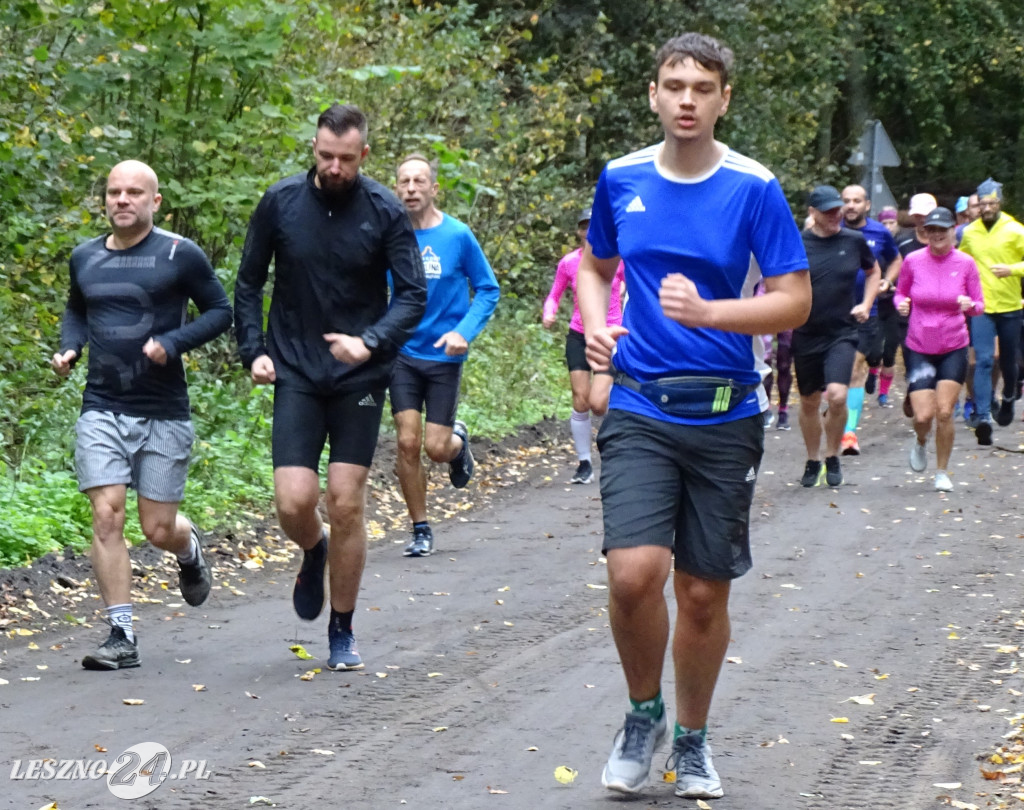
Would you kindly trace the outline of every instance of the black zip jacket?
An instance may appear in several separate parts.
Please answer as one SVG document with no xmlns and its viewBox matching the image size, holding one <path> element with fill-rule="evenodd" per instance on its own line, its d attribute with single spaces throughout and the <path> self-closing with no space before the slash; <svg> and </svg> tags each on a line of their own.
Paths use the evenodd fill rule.
<svg viewBox="0 0 1024 810">
<path fill-rule="evenodd" d="M 257 357 L 268 353 L 274 363 L 277 382 L 312 393 L 327 394 L 386 386 L 396 353 L 418 326 L 426 305 L 426 281 L 415 233 L 403 205 L 387 187 L 360 174 L 344 195 L 325 195 L 314 183 L 314 169 L 278 182 L 265 193 L 250 221 L 235 288 L 236 335 L 241 359 L 247 369 Z M 333 332 L 361 337 L 373 354 L 367 362 L 354 366 L 335 360 L 322 334 Z M 263 332 L 263 292 L 272 258 L 275 270 L 266 341 Z M 388 270 L 394 282 L 393 299 L 389 308 Z"/>
</svg>

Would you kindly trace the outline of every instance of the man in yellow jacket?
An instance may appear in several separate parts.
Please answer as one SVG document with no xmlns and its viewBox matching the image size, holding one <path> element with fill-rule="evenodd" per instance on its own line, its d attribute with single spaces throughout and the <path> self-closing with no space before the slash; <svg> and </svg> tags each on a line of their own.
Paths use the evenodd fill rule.
<svg viewBox="0 0 1024 810">
<path fill-rule="evenodd" d="M 1024 276 L 1024 225 L 1001 210 L 1002 185 L 990 177 L 977 188 L 981 210 L 980 218 L 965 227 L 960 249 L 973 257 L 979 269 L 985 303 L 985 313 L 972 319 L 972 342 L 976 355 L 974 382 L 976 410 L 973 420 L 978 443 L 986 446 L 992 444 L 990 414 L 1000 426 L 1008 426 L 1013 419 L 1022 325 L 1021 281 Z M 998 405 L 993 398 L 992 373 L 995 345 L 998 339 L 999 363 L 1003 381 L 1002 399 Z"/>
</svg>

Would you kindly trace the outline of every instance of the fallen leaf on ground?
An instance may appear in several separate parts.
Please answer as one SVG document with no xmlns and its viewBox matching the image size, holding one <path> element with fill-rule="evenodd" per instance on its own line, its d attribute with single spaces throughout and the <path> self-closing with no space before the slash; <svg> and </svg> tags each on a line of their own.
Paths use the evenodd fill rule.
<svg viewBox="0 0 1024 810">
<path fill-rule="evenodd" d="M 579 771 L 563 765 L 554 769 L 554 777 L 560 784 L 572 784 L 577 776 Z"/>
<path fill-rule="evenodd" d="M 253 768 L 265 769 L 266 766 L 262 762 L 257 760 L 258 761 L 251 761 L 248 763 L 248 767 Z"/>
<path fill-rule="evenodd" d="M 427 677 L 430 678 L 434 678 L 442 676 L 443 673 L 437 672 L 431 672 L 433 673 L 428 673 Z"/>
<path fill-rule="evenodd" d="M 492 788 L 491 786 L 487 786 L 487 789 L 490 794 L 497 795 L 507 795 L 508 791 L 500 789 Z"/>
<path fill-rule="evenodd" d="M 738 656 L 733 656 L 735 657 L 730 657 L 726 659 L 727 663 L 736 664 L 743 664 L 742 658 Z"/>
<path fill-rule="evenodd" d="M 833 660 L 833 665 L 837 668 L 849 668 L 847 667 L 849 666 L 842 662 L 837 660 Z"/>
<path fill-rule="evenodd" d="M 206 691 L 206 686 L 202 684 L 192 684 L 192 688 L 195 692 L 199 692 Z"/>
<path fill-rule="evenodd" d="M 303 660 L 313 659 L 314 657 L 306 651 L 302 645 L 297 644 L 289 646 L 289 650 L 295 654 L 295 656 Z"/>
<path fill-rule="evenodd" d="M 712 810 L 711 806 L 706 802 L 702 800 L 697 800 L 696 806 L 701 810 Z"/>
<path fill-rule="evenodd" d="M 596 589 L 600 590 L 607 589 L 607 586 L 598 584 L 594 584 L 588 583 L 585 587 L 592 589 Z"/>
<path fill-rule="evenodd" d="M 246 690 L 245 695 L 248 697 L 254 699 L 260 699 L 260 696 L 254 694 Z"/>
<path fill-rule="evenodd" d="M 311 753 L 312 753 L 324 756 L 334 756 L 335 752 L 331 750 L 323 749 L 312 749 Z"/>
<path fill-rule="evenodd" d="M 277 806 L 270 799 L 264 796 L 254 796 L 249 799 L 249 805 L 261 804 L 271 806 Z"/>
<path fill-rule="evenodd" d="M 676 775 L 674 770 L 670 770 L 663 773 L 663 781 L 667 783 L 674 783 L 676 780 Z"/>
<path fill-rule="evenodd" d="M 440 726 L 432 728 L 434 729 L 431 730 L 436 733 L 440 733 L 448 730 L 448 726 Z"/>
<path fill-rule="evenodd" d="M 130 698 L 125 698 L 127 699 L 122 699 L 122 703 L 126 705 L 133 706 L 143 705 L 145 700 Z"/>
<path fill-rule="evenodd" d="M 962 782 L 941 782 L 939 783 L 933 783 L 933 787 L 949 790 L 953 790 L 958 789 L 962 787 Z"/>
<path fill-rule="evenodd" d="M 859 705 L 874 705 L 874 699 L 875 693 L 858 696 L 853 696 L 842 702 L 853 702 Z"/>
<path fill-rule="evenodd" d="M 835 717 L 831 718 L 830 722 L 835 723 L 848 723 L 849 719 L 845 717 Z"/>
</svg>

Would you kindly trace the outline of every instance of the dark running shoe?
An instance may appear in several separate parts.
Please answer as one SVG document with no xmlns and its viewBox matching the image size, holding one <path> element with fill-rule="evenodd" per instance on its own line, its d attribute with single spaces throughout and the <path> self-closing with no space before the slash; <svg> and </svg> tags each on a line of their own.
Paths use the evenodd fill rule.
<svg viewBox="0 0 1024 810">
<path fill-rule="evenodd" d="M 212 583 L 212 577 L 204 555 L 204 536 L 195 524 L 190 522 L 191 539 L 195 542 L 197 553 L 196 561 L 192 563 L 182 563 L 179 559 L 179 586 L 182 597 L 191 606 L 199 606 L 203 604 L 209 595 Z"/>
<path fill-rule="evenodd" d="M 402 554 L 407 557 L 423 557 L 430 556 L 433 550 L 433 540 L 432 531 L 429 526 L 414 528 L 411 540 L 405 547 Z"/>
<path fill-rule="evenodd" d="M 449 463 L 449 479 L 454 488 L 464 488 L 472 477 L 474 469 L 474 461 L 470 447 L 468 431 L 466 425 L 460 420 L 455 420 L 453 427 L 453 433 L 457 435 L 462 439 L 463 445 L 459 455 Z"/>
<path fill-rule="evenodd" d="M 791 427 L 788 416 L 788 412 L 779 410 L 776 424 L 776 430 L 783 431 L 787 431 L 791 430 Z"/>
<path fill-rule="evenodd" d="M 115 670 L 122 668 L 131 668 L 140 666 L 140 658 L 137 643 L 128 640 L 124 630 L 117 625 L 111 627 L 109 638 L 94 653 L 86 656 L 82 660 L 82 665 L 85 669 L 98 671 Z"/>
<path fill-rule="evenodd" d="M 980 421 L 975 428 L 975 433 L 978 445 L 987 446 L 992 445 L 992 427 L 989 421 Z"/>
<path fill-rule="evenodd" d="M 329 642 L 330 656 L 328 662 L 328 668 L 335 671 L 357 670 L 362 669 L 364 665 L 356 647 L 354 635 L 351 630 L 346 631 L 341 628 L 338 622 L 332 621 L 329 625 Z"/>
<path fill-rule="evenodd" d="M 822 462 L 817 460 L 808 460 L 805 466 L 805 470 L 801 479 L 801 485 L 804 487 L 813 487 L 818 485 L 822 469 Z"/>
<path fill-rule="evenodd" d="M 876 389 L 877 375 L 869 372 L 864 387 L 866 396 L 873 395 Z"/>
<path fill-rule="evenodd" d="M 577 484 L 588 484 L 593 482 L 593 469 L 591 461 L 587 460 L 581 460 L 578 465 L 574 474 L 570 480 L 570 483 Z"/>
<path fill-rule="evenodd" d="M 840 461 L 838 456 L 825 457 L 825 480 L 827 485 L 831 487 L 837 487 L 843 484 L 843 478 Z"/>
<path fill-rule="evenodd" d="M 322 611 L 325 601 L 324 577 L 328 551 L 327 529 L 323 528 L 320 541 L 311 549 L 304 551 L 303 560 L 293 588 L 293 605 L 296 613 L 300 618 L 311 621 L 317 618 Z"/>
<path fill-rule="evenodd" d="M 1014 400 L 1003 398 L 998 409 L 994 409 L 993 417 L 998 425 L 1005 427 L 1012 423 L 1014 416 Z"/>
</svg>

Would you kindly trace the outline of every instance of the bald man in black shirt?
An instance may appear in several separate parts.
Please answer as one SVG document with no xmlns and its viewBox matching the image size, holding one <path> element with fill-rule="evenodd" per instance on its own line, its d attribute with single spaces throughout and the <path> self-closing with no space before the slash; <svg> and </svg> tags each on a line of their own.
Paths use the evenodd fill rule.
<svg viewBox="0 0 1024 810">
<path fill-rule="evenodd" d="M 193 435 L 182 355 L 230 328 L 231 310 L 227 297 L 203 251 L 190 240 L 153 226 L 161 201 L 157 176 L 147 164 L 132 160 L 120 163 L 109 172 L 106 190 L 106 209 L 112 232 L 79 245 L 71 255 L 69 297 L 62 324 L 61 346 L 50 362 L 58 375 L 66 377 L 88 344 L 88 371 L 81 415 L 78 421 L 75 459 L 80 489 L 89 496 L 93 514 L 92 563 L 111 626 L 110 638 L 95 653 L 82 659 L 87 669 L 107 670 L 139 666 L 139 653 L 132 625 L 131 568 L 123 534 L 127 486 L 137 490 L 139 519 L 143 533 L 153 545 L 176 554 L 180 569 L 180 590 L 185 601 L 194 606 L 204 603 L 212 584 L 203 553 L 201 532 L 178 509 L 184 490 Z M 200 316 L 188 323 L 185 318 L 190 298 L 200 310 Z"/>
</svg>

